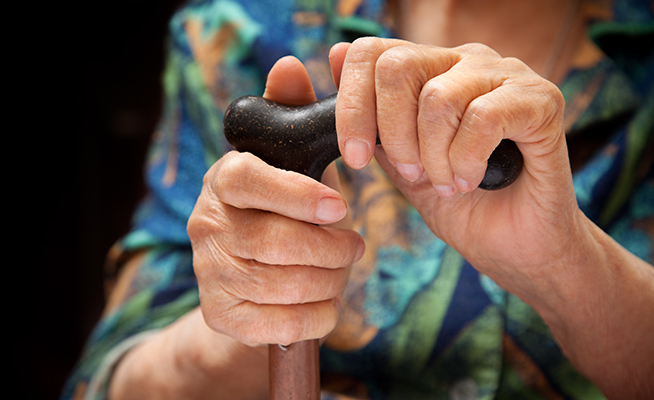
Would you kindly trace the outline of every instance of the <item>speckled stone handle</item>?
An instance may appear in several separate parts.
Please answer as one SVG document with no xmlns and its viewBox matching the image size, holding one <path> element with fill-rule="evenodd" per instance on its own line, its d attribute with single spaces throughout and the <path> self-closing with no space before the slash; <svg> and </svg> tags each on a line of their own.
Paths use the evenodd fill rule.
<svg viewBox="0 0 654 400">
<path fill-rule="evenodd" d="M 223 122 L 225 138 L 239 151 L 252 153 L 272 166 L 301 173 L 320 181 L 326 167 L 341 155 L 338 146 L 335 124 L 335 113 L 336 95 L 331 95 L 311 104 L 300 106 L 287 106 L 256 96 L 245 96 L 234 101 L 227 109 Z M 522 169 L 523 161 L 522 155 L 513 141 L 504 139 L 494 151 L 488 161 L 486 174 L 478 188 L 486 190 L 499 190 L 512 184 L 518 177 Z"/>
</svg>

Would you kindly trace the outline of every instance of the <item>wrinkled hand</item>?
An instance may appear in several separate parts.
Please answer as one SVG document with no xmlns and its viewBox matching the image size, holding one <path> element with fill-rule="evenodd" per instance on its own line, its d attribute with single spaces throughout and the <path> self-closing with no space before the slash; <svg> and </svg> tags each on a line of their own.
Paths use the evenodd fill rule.
<svg viewBox="0 0 654 400">
<path fill-rule="evenodd" d="M 351 44 L 338 44 L 331 50 L 330 59 L 339 90 L 336 109 L 336 121 L 340 149 L 347 164 L 356 169 L 367 165 L 374 155 L 387 174 L 415 207 L 434 233 L 457 250 L 480 270 L 504 287 L 527 296 L 532 282 L 551 265 L 560 262 L 579 237 L 575 236 L 579 214 L 571 178 L 563 127 L 564 99 L 556 86 L 538 75 L 517 59 L 504 58 L 486 46 L 474 44 L 448 49 L 396 40 L 362 38 Z M 512 186 L 497 192 L 475 190 L 485 174 L 486 161 L 499 142 L 506 138 L 515 141 L 524 157 L 523 173 Z M 383 148 L 375 148 L 375 136 L 378 131 Z"/>
<path fill-rule="evenodd" d="M 362 256 L 364 248 L 363 239 L 353 230 L 314 225 L 335 223 L 346 217 L 347 205 L 339 192 L 306 176 L 273 168 L 251 154 L 230 152 L 214 164 L 205 176 L 201 194 L 188 224 L 188 231 L 193 245 L 195 273 L 198 279 L 202 312 L 208 326 L 243 343 L 254 345 L 270 343 L 290 344 L 297 341 L 325 337 L 335 326 L 338 318 L 339 296 L 345 286 L 348 267 Z M 279 61 L 270 73 L 264 97 L 286 104 L 299 105 L 315 101 L 315 96 L 306 71 L 297 59 L 287 58 Z M 337 182 L 335 168 L 329 168 L 323 180 Z"/>
</svg>

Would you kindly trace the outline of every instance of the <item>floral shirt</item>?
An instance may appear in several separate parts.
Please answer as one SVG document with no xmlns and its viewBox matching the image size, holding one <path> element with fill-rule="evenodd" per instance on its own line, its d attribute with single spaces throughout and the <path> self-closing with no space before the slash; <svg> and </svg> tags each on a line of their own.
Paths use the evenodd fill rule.
<svg viewBox="0 0 654 400">
<path fill-rule="evenodd" d="M 528 305 L 505 291 L 432 234 L 419 215 L 374 163 L 358 172 L 338 164 L 355 227 L 368 245 L 363 259 L 355 265 L 345 292 L 340 323 L 321 348 L 321 368 L 324 399 L 603 399 L 598 389 L 574 369 L 560 350 L 544 322 Z M 109 297 L 107 309 L 92 334 L 82 356 L 64 388 L 62 398 L 104 399 L 113 366 L 129 348 L 199 305 L 198 292 L 186 224 L 201 189 L 203 175 L 210 166 L 231 148 L 221 133 L 223 113 L 231 101 L 245 94 L 262 94 L 267 72 L 278 58 L 292 53 L 305 63 L 319 98 L 335 92 L 327 57 L 331 44 L 370 35 L 392 36 L 384 22 L 385 2 L 378 0 L 192 0 L 170 20 L 169 53 L 165 76 L 165 109 L 149 154 L 147 169 L 148 194 L 135 215 L 131 232 L 111 249 L 110 264 L 124 275 Z M 627 249 L 650 263 L 654 262 L 654 55 L 654 23 L 652 3 L 644 0 L 606 0 L 612 3 L 610 15 L 596 14 L 588 33 L 602 53 L 594 62 L 574 69 L 560 87 L 566 99 L 565 125 L 571 146 L 594 149 L 574 170 L 574 181 L 580 209 Z"/>
</svg>

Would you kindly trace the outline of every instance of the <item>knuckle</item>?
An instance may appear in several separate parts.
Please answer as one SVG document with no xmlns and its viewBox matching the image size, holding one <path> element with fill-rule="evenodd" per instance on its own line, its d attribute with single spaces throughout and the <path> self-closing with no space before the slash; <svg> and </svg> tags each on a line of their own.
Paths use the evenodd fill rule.
<svg viewBox="0 0 654 400">
<path fill-rule="evenodd" d="M 502 106 L 483 97 L 479 97 L 470 103 L 466 112 L 468 114 L 470 122 L 474 127 L 472 130 L 479 135 L 496 135 L 498 130 L 502 128 L 504 122 L 503 119 L 504 114 L 500 111 Z"/>
<path fill-rule="evenodd" d="M 408 88 L 417 98 L 425 83 L 430 79 L 433 72 L 430 67 L 429 56 L 425 55 L 424 46 L 419 46 L 399 45 L 390 48 L 381 53 L 375 65 L 375 79 L 377 88 L 396 88 L 404 92 Z"/>
<path fill-rule="evenodd" d="M 442 134 L 443 131 L 450 132 L 456 132 L 460 123 L 462 113 L 457 103 L 457 95 L 451 90 L 447 90 L 441 83 L 430 81 L 424 86 L 420 96 L 418 118 L 418 127 L 421 141 L 428 140 L 433 134 Z"/>
<path fill-rule="evenodd" d="M 411 62 L 405 57 L 398 54 L 401 52 L 399 48 L 393 48 L 380 55 L 375 66 L 375 84 L 378 91 L 399 88 L 404 88 L 412 82 L 409 78 L 412 74 L 411 70 L 412 66 Z M 385 93 L 391 96 L 395 96 L 395 92 Z M 376 95 L 379 97 L 379 93 Z"/>
<path fill-rule="evenodd" d="M 370 62 L 370 58 L 372 57 L 376 58 L 380 51 L 383 45 L 383 39 L 372 37 L 361 37 L 352 42 L 347 54 L 348 62 Z"/>
<path fill-rule="evenodd" d="M 231 239 L 234 235 L 234 226 L 232 222 L 233 218 L 229 218 L 226 214 L 229 214 L 225 206 L 210 199 L 206 199 L 204 193 L 198 201 L 187 222 L 186 230 L 190 240 L 194 253 L 194 257 L 200 257 L 206 255 L 216 256 L 219 249 L 224 248 L 223 245 L 231 243 Z"/>
<path fill-rule="evenodd" d="M 552 119 L 558 117 L 562 118 L 565 110 L 565 100 L 561 91 L 555 84 L 543 78 L 538 77 L 532 81 L 528 81 L 526 86 L 534 93 L 539 95 L 530 97 L 530 101 L 526 107 L 530 116 L 532 121 L 531 126 L 526 129 L 530 131 L 543 125 L 547 125 Z"/>
<path fill-rule="evenodd" d="M 420 110 L 426 118 L 432 118 L 441 115 L 458 115 L 459 113 L 457 105 L 457 100 L 460 95 L 453 90 L 448 90 L 448 88 L 440 82 L 434 80 L 430 80 L 423 86 L 419 100 L 421 106 Z"/>
<path fill-rule="evenodd" d="M 496 58 L 501 58 L 500 54 L 496 51 L 490 47 L 484 44 L 475 42 L 473 43 L 468 43 L 458 47 L 457 49 L 465 53 L 473 55 L 480 56 Z"/>
<path fill-rule="evenodd" d="M 199 210 L 198 212 L 197 207 L 191 214 L 188 220 L 187 225 L 187 232 L 192 243 L 199 238 L 199 234 L 202 229 L 203 223 L 203 218 L 199 214 Z"/>
<path fill-rule="evenodd" d="M 527 72 L 531 72 L 531 69 L 521 60 L 515 57 L 507 57 L 500 60 L 500 65 L 505 69 L 510 71 Z"/>
<path fill-rule="evenodd" d="M 221 200 L 236 206 L 243 188 L 247 186 L 248 177 L 252 174 L 253 168 L 254 156 L 248 153 L 240 153 L 234 154 L 230 153 L 229 155 L 224 157 L 221 164 L 213 174 L 211 185 L 215 194 Z"/>
<path fill-rule="evenodd" d="M 215 216 L 207 214 L 204 210 L 200 210 L 196 207 L 189 218 L 187 224 L 186 230 L 192 245 L 193 249 L 197 252 L 201 250 L 204 251 L 207 246 L 207 239 L 212 237 L 212 234 L 216 232 L 217 225 Z"/>
<path fill-rule="evenodd" d="M 347 69 L 353 68 L 355 70 L 360 71 L 357 73 L 366 73 L 363 71 L 371 71 L 375 68 L 379 58 L 384 52 L 393 47 L 393 45 L 386 42 L 386 39 L 384 39 L 373 37 L 363 37 L 355 40 L 348 50 L 345 61 Z"/>
<path fill-rule="evenodd" d="M 248 173 L 250 166 L 250 160 L 248 160 L 249 157 L 245 153 L 243 154 L 235 155 L 225 159 L 221 166 L 218 170 L 216 174 L 217 180 L 227 182 L 231 182 L 235 178 L 239 178 Z"/>
<path fill-rule="evenodd" d="M 557 85 L 550 81 L 544 79 L 545 83 L 545 90 L 548 97 L 552 102 L 556 112 L 562 112 L 565 108 L 565 99 L 562 92 Z"/>
<path fill-rule="evenodd" d="M 376 70 L 376 75 L 380 75 L 385 78 L 388 79 L 394 76 L 397 77 L 397 71 L 406 69 L 410 64 L 405 46 L 400 46 L 391 48 L 383 52 L 378 58 L 375 66 Z"/>
</svg>

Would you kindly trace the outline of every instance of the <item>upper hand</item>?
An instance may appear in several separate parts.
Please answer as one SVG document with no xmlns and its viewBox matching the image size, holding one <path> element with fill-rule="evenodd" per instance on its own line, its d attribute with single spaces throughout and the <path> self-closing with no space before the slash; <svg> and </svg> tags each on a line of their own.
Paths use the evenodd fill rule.
<svg viewBox="0 0 654 400">
<path fill-rule="evenodd" d="M 476 43 L 451 49 L 416 44 L 399 40 L 364 38 L 349 44 L 337 44 L 330 55 L 332 70 L 339 88 L 336 112 L 336 121 L 340 148 L 346 162 L 355 169 L 367 165 L 374 154 L 387 174 L 417 209 L 433 232 L 457 250 L 482 272 L 486 273 L 503 287 L 527 295 L 530 282 L 558 257 L 566 257 L 571 247 L 580 237 L 576 231 L 580 216 L 573 188 L 563 126 L 564 99 L 557 87 L 514 58 L 504 58 L 488 47 Z M 521 177 L 511 186 L 498 192 L 475 190 L 485 173 L 487 159 L 502 139 L 510 139 L 516 142 L 525 159 Z M 382 144 L 381 148 L 374 148 L 377 131 Z"/>
</svg>

